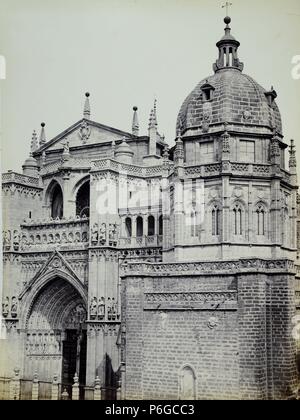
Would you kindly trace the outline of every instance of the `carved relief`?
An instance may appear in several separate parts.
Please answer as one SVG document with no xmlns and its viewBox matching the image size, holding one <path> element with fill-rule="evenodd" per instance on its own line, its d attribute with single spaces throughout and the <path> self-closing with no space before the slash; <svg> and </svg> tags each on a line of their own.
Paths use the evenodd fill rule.
<svg viewBox="0 0 300 420">
<path fill-rule="evenodd" d="M 47 354 L 48 355 L 61 355 L 61 334 L 50 330 L 48 332 L 44 332 L 36 330 L 29 333 L 27 333 L 26 346 L 26 354 L 29 356 L 38 356 Z"/>
<path fill-rule="evenodd" d="M 207 324 L 210 329 L 213 329 L 218 326 L 219 323 L 219 319 L 216 317 L 210 317 Z"/>
<path fill-rule="evenodd" d="M 243 189 L 240 187 L 235 187 L 233 191 L 233 196 L 236 198 L 242 198 L 244 194 L 243 193 Z"/>
<path fill-rule="evenodd" d="M 22 234 L 16 237 L 20 239 L 19 246 L 20 250 L 27 250 L 33 247 L 39 247 L 42 245 L 61 245 L 85 243 L 88 243 L 88 222 L 82 219 L 65 221 L 59 219 L 59 220 L 30 224 L 30 223 L 22 225 Z M 17 243 L 15 238 L 14 243 L 15 250 L 18 246 Z"/>
<path fill-rule="evenodd" d="M 202 128 L 203 132 L 208 132 L 209 130 L 209 124 L 211 123 L 212 115 L 212 106 L 210 102 L 205 102 L 203 105 L 203 113 Z"/>
<path fill-rule="evenodd" d="M 88 140 L 90 136 L 91 132 L 91 130 L 87 122 L 87 121 L 84 120 L 81 124 L 79 132 L 80 137 L 84 144 L 85 143 L 88 141 Z"/>
<path fill-rule="evenodd" d="M 247 110 L 246 109 L 243 113 L 243 118 L 245 121 L 249 121 L 253 118 L 252 117 L 251 111 Z"/>
</svg>

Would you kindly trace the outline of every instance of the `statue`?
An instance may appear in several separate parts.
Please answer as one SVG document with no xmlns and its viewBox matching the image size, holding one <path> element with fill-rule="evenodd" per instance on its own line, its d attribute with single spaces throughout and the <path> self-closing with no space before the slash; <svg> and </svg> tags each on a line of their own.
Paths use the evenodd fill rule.
<svg viewBox="0 0 300 420">
<path fill-rule="evenodd" d="M 62 236 L 61 242 L 65 244 L 66 243 L 68 242 L 67 236 L 65 232 L 64 233 L 63 231 Z"/>
<path fill-rule="evenodd" d="M 92 245 L 97 245 L 98 243 L 98 236 L 99 238 L 98 229 L 98 225 L 99 224 L 95 223 L 92 229 L 91 236 L 91 241 Z"/>
<path fill-rule="evenodd" d="M 100 319 L 104 319 L 105 317 L 105 298 L 103 297 L 102 296 L 100 300 L 99 298 L 98 313 L 98 318 Z"/>
<path fill-rule="evenodd" d="M 76 232 L 75 235 L 75 243 L 77 243 L 81 242 L 80 232 Z"/>
<path fill-rule="evenodd" d="M 2 313 L 3 317 L 7 318 L 6 317 L 8 316 L 9 312 L 9 299 L 10 298 L 6 297 L 4 302 L 2 306 Z"/>
<path fill-rule="evenodd" d="M 104 245 L 106 242 L 106 225 L 107 224 L 103 223 L 101 225 L 99 237 L 99 241 L 101 245 Z"/>
<path fill-rule="evenodd" d="M 21 243 L 20 245 L 21 249 L 25 250 L 27 248 L 28 244 L 27 235 L 25 234 L 23 234 L 21 238 Z"/>
<path fill-rule="evenodd" d="M 16 318 L 17 316 L 18 304 L 17 299 L 16 297 L 12 297 L 11 308 L 11 316 L 12 318 Z"/>
<path fill-rule="evenodd" d="M 88 232 L 83 232 L 82 235 L 82 242 L 88 242 Z"/>
<path fill-rule="evenodd" d="M 97 316 L 97 299 L 98 298 L 94 297 L 91 302 L 90 309 L 90 315 L 91 319 L 95 319 Z"/>
<path fill-rule="evenodd" d="M 109 225 L 109 240 L 113 242 L 116 242 L 118 238 L 117 237 L 118 230 L 117 227 L 118 227 L 117 223 L 114 223 Z"/>
<path fill-rule="evenodd" d="M 117 316 L 117 304 L 114 298 L 112 298 L 111 309 L 111 318 L 112 320 L 116 320 Z"/>
<path fill-rule="evenodd" d="M 10 250 L 11 244 L 11 236 L 10 231 L 4 231 L 3 234 L 3 246 L 4 250 Z"/>
<path fill-rule="evenodd" d="M 65 154 L 69 154 L 69 141 L 66 141 L 66 142 L 63 147 L 63 153 Z"/>
<path fill-rule="evenodd" d="M 20 236 L 17 230 L 14 231 L 13 242 L 13 247 L 15 251 L 18 251 L 19 250 Z"/>
</svg>

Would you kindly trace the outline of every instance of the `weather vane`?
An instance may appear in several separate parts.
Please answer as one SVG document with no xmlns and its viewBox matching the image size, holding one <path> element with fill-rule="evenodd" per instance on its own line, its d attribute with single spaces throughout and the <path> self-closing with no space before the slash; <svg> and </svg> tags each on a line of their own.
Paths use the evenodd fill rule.
<svg viewBox="0 0 300 420">
<path fill-rule="evenodd" d="M 233 4 L 229 2 L 225 2 L 227 3 L 221 7 L 224 8 L 226 8 L 226 14 L 228 17 L 229 7 L 233 5 Z"/>
</svg>

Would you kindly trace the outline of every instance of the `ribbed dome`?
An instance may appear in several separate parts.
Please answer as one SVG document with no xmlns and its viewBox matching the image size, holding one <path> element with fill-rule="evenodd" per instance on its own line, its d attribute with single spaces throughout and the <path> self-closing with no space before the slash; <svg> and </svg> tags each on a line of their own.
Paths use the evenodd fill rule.
<svg viewBox="0 0 300 420">
<path fill-rule="evenodd" d="M 182 135 L 189 129 L 201 129 L 206 125 L 205 131 L 209 131 L 209 127 L 218 124 L 226 122 L 230 123 L 243 124 L 245 127 L 245 131 L 249 131 L 249 125 L 263 126 L 277 129 L 278 133 L 282 134 L 282 125 L 280 113 L 277 104 L 272 99 L 270 102 L 270 96 L 277 96 L 274 91 L 268 92 L 254 80 L 237 69 L 231 68 L 225 68 L 218 71 L 210 77 L 201 81 L 186 99 L 183 104 L 180 110 L 177 121 L 177 129 L 181 129 Z M 210 101 L 205 98 L 204 91 L 210 84 L 212 93 Z M 244 131 L 243 126 L 238 129 Z"/>
</svg>

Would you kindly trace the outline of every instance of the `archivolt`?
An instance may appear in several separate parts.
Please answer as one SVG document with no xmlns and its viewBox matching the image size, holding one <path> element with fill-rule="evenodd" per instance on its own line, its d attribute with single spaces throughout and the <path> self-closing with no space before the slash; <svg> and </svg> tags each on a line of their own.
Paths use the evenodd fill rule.
<svg viewBox="0 0 300 420">
<path fill-rule="evenodd" d="M 22 298 L 23 301 L 21 319 L 22 328 L 27 329 L 29 326 L 29 319 L 32 329 L 34 324 L 37 325 L 33 328 L 43 328 L 39 325 L 43 323 L 48 326 L 46 329 L 50 327 L 49 322 L 52 328 L 61 328 L 64 318 L 68 316 L 67 313 L 72 311 L 76 306 L 81 304 L 85 309 L 87 306 L 87 291 L 85 287 L 79 280 L 60 270 L 52 270 L 37 280 Z"/>
</svg>

